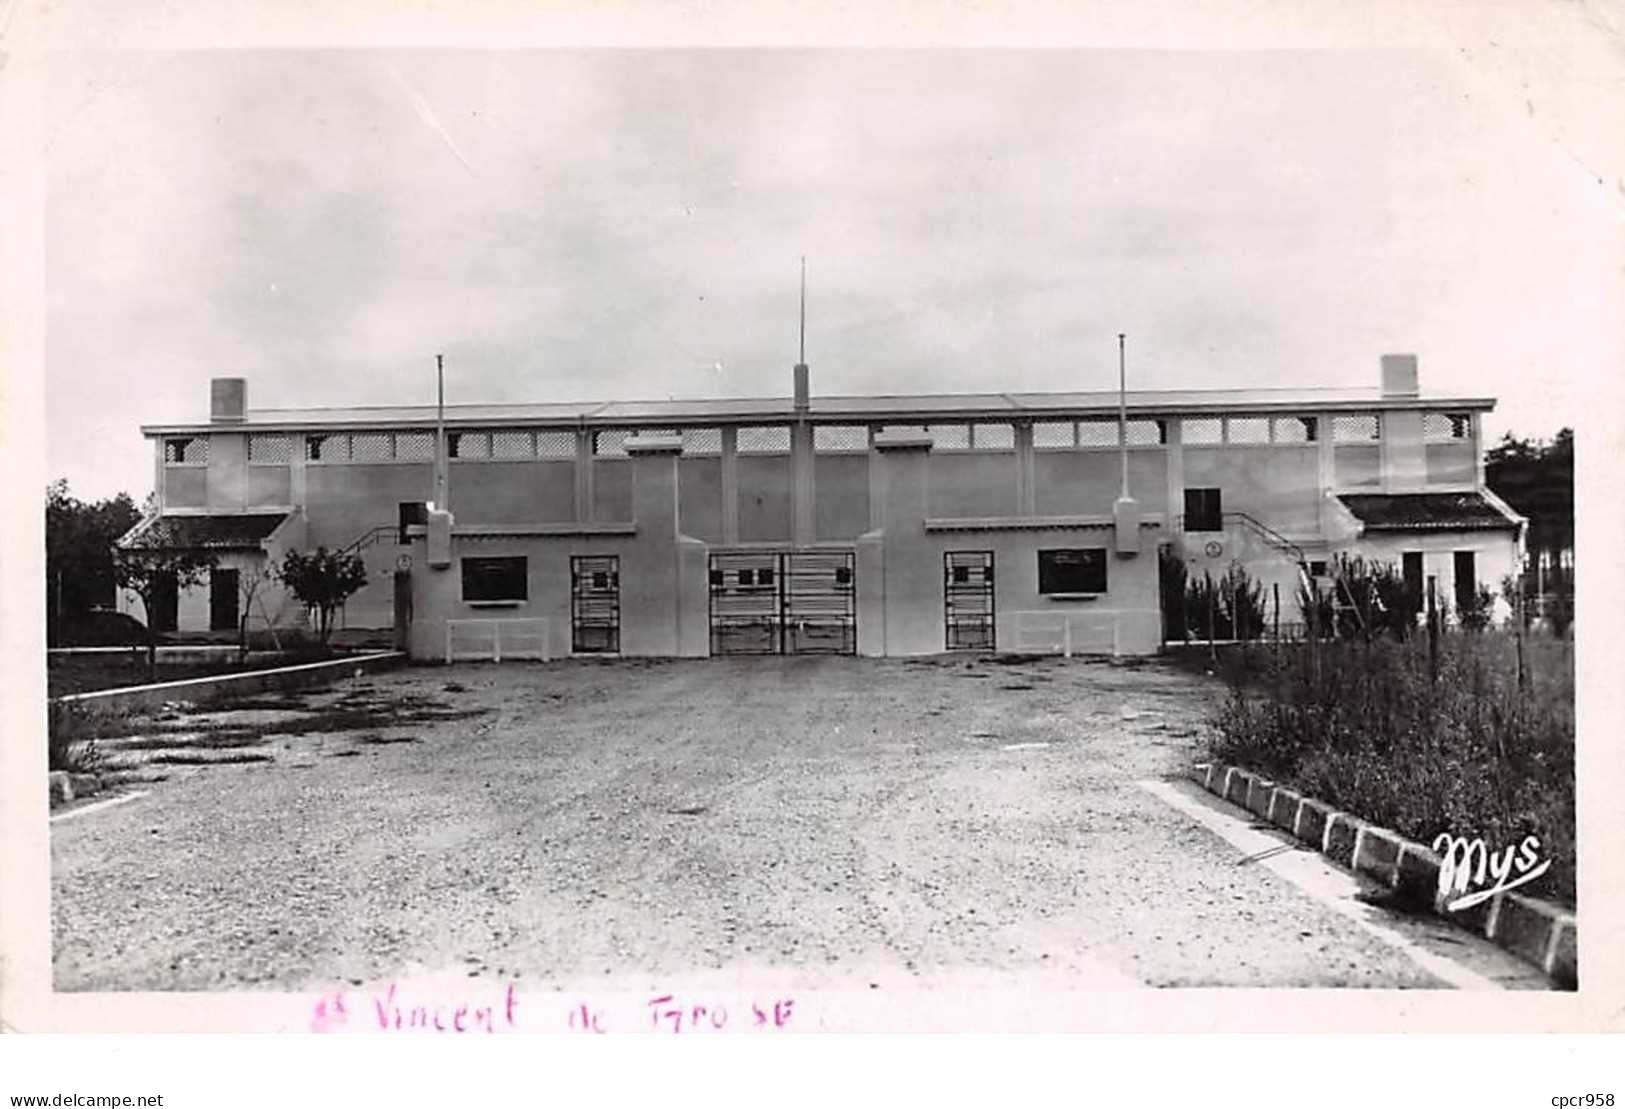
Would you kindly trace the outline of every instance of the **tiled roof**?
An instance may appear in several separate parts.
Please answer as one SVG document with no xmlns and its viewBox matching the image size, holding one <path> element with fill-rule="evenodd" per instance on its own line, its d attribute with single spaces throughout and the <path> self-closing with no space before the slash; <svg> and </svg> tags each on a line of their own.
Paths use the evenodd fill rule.
<svg viewBox="0 0 1625 1109">
<path fill-rule="evenodd" d="M 247 513 L 210 515 L 167 515 L 159 517 L 126 538 L 123 545 L 140 548 L 166 548 L 228 550 L 255 549 L 287 518 L 287 513 Z"/>
<path fill-rule="evenodd" d="M 1517 521 L 1505 514 L 1479 493 L 1419 493 L 1415 494 L 1342 494 L 1337 497 L 1364 525 L 1366 532 L 1437 530 L 1488 530 L 1517 528 Z"/>
<path fill-rule="evenodd" d="M 452 428 L 508 424 L 531 426 L 672 426 L 710 422 L 767 423 L 792 421 L 800 415 L 788 397 L 515 404 L 462 404 L 445 406 L 446 424 Z M 1084 392 L 944 394 L 811 397 L 807 415 L 819 421 L 906 422 L 1046 416 L 1054 418 L 1109 417 L 1117 414 L 1118 394 L 1114 391 Z M 1429 397 L 1385 397 L 1379 388 L 1297 388 L 1128 391 L 1126 407 L 1137 416 L 1410 409 L 1489 410 L 1495 405 L 1491 398 Z M 327 427 L 369 427 L 434 426 L 437 411 L 432 405 L 277 409 L 252 409 L 230 428 L 261 430 Z M 212 429 L 208 422 L 144 425 L 146 434 L 171 434 Z"/>
</svg>

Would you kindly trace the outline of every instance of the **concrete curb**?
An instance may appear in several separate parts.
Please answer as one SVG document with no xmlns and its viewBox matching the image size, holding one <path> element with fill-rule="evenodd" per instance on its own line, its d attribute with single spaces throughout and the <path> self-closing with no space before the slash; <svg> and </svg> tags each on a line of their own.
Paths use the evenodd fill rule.
<svg viewBox="0 0 1625 1109">
<path fill-rule="evenodd" d="M 1577 987 L 1577 927 L 1575 914 L 1552 904 L 1514 892 L 1499 893 L 1489 900 L 1456 912 L 1447 911 L 1438 890 L 1441 858 L 1425 846 L 1308 797 L 1240 767 L 1205 763 L 1194 766 L 1193 777 L 1205 790 L 1254 814 L 1265 822 L 1287 832 L 1340 865 L 1368 877 L 1399 894 L 1406 904 L 1429 907 L 1439 917 L 1481 936 L 1541 969 L 1566 988 Z"/>
<path fill-rule="evenodd" d="M 52 699 L 51 706 L 74 706 L 88 711 L 101 712 L 158 707 L 166 702 L 179 701 L 202 702 L 268 690 L 290 689 L 325 683 L 343 677 L 393 668 L 404 664 L 407 658 L 403 652 L 387 651 L 275 668 L 73 694 Z"/>
</svg>

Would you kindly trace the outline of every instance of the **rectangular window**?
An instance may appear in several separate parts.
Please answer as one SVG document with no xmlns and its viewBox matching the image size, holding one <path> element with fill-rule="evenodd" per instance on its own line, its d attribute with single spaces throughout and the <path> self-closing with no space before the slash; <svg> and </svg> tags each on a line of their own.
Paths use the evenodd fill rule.
<svg viewBox="0 0 1625 1109">
<path fill-rule="evenodd" d="M 1465 413 L 1450 413 L 1428 412 L 1423 415 L 1424 438 L 1429 442 L 1445 442 L 1469 439 L 1471 435 L 1471 416 Z"/>
<path fill-rule="evenodd" d="M 407 530 L 414 525 L 426 525 L 428 517 L 428 506 L 426 502 L 398 502 L 398 544 L 405 545 L 411 541 Z"/>
<path fill-rule="evenodd" d="M 348 456 L 348 437 L 344 435 L 313 434 L 306 437 L 306 458 L 310 461 L 346 461 Z"/>
<path fill-rule="evenodd" d="M 1208 532 L 1223 531 L 1221 493 L 1220 488 L 1187 488 L 1184 493 L 1185 501 L 1184 527 L 1186 531 Z"/>
<path fill-rule="evenodd" d="M 1127 442 L 1129 446 L 1148 446 L 1165 444 L 1167 440 L 1167 424 L 1165 420 L 1147 419 L 1131 419 L 1126 422 Z"/>
<path fill-rule="evenodd" d="M 1216 445 L 1222 441 L 1222 420 L 1218 418 L 1186 418 L 1182 424 L 1182 442 L 1186 445 Z"/>
<path fill-rule="evenodd" d="M 531 432 L 525 430 L 505 429 L 491 432 L 491 458 L 496 459 L 527 459 L 535 456 L 535 444 Z"/>
<path fill-rule="evenodd" d="M 740 586 L 753 586 L 755 583 L 755 571 L 752 569 L 739 569 L 737 572 L 737 581 Z"/>
<path fill-rule="evenodd" d="M 757 584 L 760 586 L 771 586 L 774 582 L 774 569 L 764 567 L 758 570 L 757 575 Z"/>
<path fill-rule="evenodd" d="M 925 430 L 933 437 L 933 450 L 965 450 L 970 448 L 970 430 L 967 424 L 938 424 L 928 426 Z"/>
<path fill-rule="evenodd" d="M 1036 449 L 1070 449 L 1076 446 L 1076 425 L 1071 422 L 1038 422 L 1033 425 L 1033 444 Z"/>
<path fill-rule="evenodd" d="M 684 428 L 681 433 L 684 454 L 689 456 L 702 455 L 719 455 L 721 451 L 721 430 L 717 428 Z"/>
<path fill-rule="evenodd" d="M 392 460 L 392 446 L 390 434 L 385 433 L 358 433 L 350 436 L 350 457 L 353 462 L 386 462 Z"/>
<path fill-rule="evenodd" d="M 507 557 L 466 557 L 461 560 L 462 586 L 462 599 L 466 602 L 520 602 L 528 599 L 527 557 L 522 556 Z"/>
<path fill-rule="evenodd" d="M 395 435 L 395 459 L 401 461 L 420 462 L 433 460 L 435 449 L 435 438 L 432 432 L 403 432 Z"/>
<path fill-rule="evenodd" d="M 251 464 L 272 465 L 288 465 L 291 459 L 291 440 L 286 435 L 256 434 L 249 437 L 248 446 L 248 459 Z"/>
<path fill-rule="evenodd" d="M 1378 440 L 1380 436 L 1380 426 L 1378 418 L 1375 414 L 1362 414 L 1360 415 L 1341 415 L 1333 417 L 1333 442 L 1345 443 L 1352 442 L 1370 442 Z"/>
<path fill-rule="evenodd" d="M 627 436 L 627 431 L 620 429 L 603 429 L 593 433 L 593 453 L 598 456 L 615 457 L 626 455 L 625 444 Z"/>
<path fill-rule="evenodd" d="M 1234 444 L 1264 444 L 1270 442 L 1270 425 L 1267 417 L 1233 417 L 1228 419 L 1227 441 Z"/>
<path fill-rule="evenodd" d="M 815 452 L 826 453 L 867 451 L 869 443 L 869 430 L 867 425 L 815 425 L 813 432 Z"/>
<path fill-rule="evenodd" d="M 1311 576 L 1319 578 L 1327 576 L 1328 570 L 1328 565 L 1326 560 L 1312 560 L 1309 564 L 1309 571 Z"/>
<path fill-rule="evenodd" d="M 1276 417 L 1273 422 L 1274 441 L 1278 443 L 1297 444 L 1311 443 L 1317 440 L 1317 421 L 1315 417 L 1290 417 Z"/>
<path fill-rule="evenodd" d="M 1047 549 L 1037 551 L 1040 594 L 1102 594 L 1107 590 L 1106 548 L 1086 548 L 1082 549 Z"/>
<path fill-rule="evenodd" d="M 746 426 L 738 429 L 736 440 L 736 448 L 739 453 L 790 453 L 790 428 L 783 426 Z"/>
<path fill-rule="evenodd" d="M 164 439 L 165 459 L 166 465 L 205 465 L 208 461 L 208 447 L 209 441 L 207 437 L 187 437 Z"/>
<path fill-rule="evenodd" d="M 1116 421 L 1102 420 L 1084 420 L 1078 424 L 1078 444 L 1084 448 L 1115 447 L 1119 445 L 1118 426 Z"/>
<path fill-rule="evenodd" d="M 575 458 L 576 450 L 576 436 L 574 432 L 557 430 L 544 430 L 535 433 L 536 447 L 536 455 L 540 458 L 565 459 Z"/>
<path fill-rule="evenodd" d="M 1014 450 L 1014 425 L 1004 423 L 974 424 L 971 431 L 973 449 L 982 450 Z"/>
</svg>

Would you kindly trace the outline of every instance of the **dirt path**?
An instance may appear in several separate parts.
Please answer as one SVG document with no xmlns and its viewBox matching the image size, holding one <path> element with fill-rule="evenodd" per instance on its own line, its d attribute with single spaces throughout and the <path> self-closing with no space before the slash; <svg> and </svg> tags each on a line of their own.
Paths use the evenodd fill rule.
<svg viewBox="0 0 1625 1109">
<path fill-rule="evenodd" d="M 409 967 L 545 985 L 672 975 L 764 973 L 800 985 L 925 984 L 941 976 L 1041 977 L 1058 985 L 1437 986 L 1440 982 L 1271 872 L 1237 865 L 1235 849 L 1134 784 L 1181 773 L 1192 759 L 1212 689 L 1167 668 L 1042 660 L 1018 663 L 795 658 L 450 667 L 392 673 L 301 702 L 319 715 L 281 709 L 247 717 L 272 760 L 184 768 L 139 800 L 52 826 L 57 989 L 313 988 L 378 981 Z M 334 728 L 280 736 L 276 727 Z"/>
</svg>

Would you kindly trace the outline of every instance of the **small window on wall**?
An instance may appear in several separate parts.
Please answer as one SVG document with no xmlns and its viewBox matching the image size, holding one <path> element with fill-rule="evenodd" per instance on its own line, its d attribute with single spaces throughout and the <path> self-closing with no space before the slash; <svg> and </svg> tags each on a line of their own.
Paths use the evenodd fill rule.
<svg viewBox="0 0 1625 1109">
<path fill-rule="evenodd" d="M 528 600 L 527 559 L 523 556 L 509 557 L 466 557 L 461 560 L 463 601 L 468 602 L 497 602 L 516 603 Z"/>
<path fill-rule="evenodd" d="M 164 440 L 165 460 L 166 465 L 202 465 L 208 463 L 208 445 L 209 441 L 207 437 L 171 438 Z"/>
<path fill-rule="evenodd" d="M 1106 592 L 1107 586 L 1106 548 L 1083 548 L 1079 549 L 1050 549 L 1037 551 L 1038 564 L 1039 590 L 1040 594 L 1098 594 Z"/>
<path fill-rule="evenodd" d="M 1186 531 L 1206 532 L 1223 530 L 1220 488 L 1187 488 L 1184 493 L 1185 499 L 1184 527 Z"/>
</svg>

